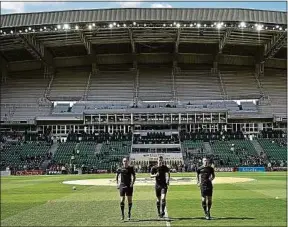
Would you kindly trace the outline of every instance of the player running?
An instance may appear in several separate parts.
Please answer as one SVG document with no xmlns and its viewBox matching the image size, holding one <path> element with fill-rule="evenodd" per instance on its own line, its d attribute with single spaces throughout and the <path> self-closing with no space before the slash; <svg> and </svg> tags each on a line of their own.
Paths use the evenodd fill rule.
<svg viewBox="0 0 288 227">
<path fill-rule="evenodd" d="M 157 207 L 158 215 L 160 218 L 164 217 L 165 213 L 166 201 L 166 195 L 168 188 L 170 177 L 170 172 L 168 167 L 164 164 L 163 157 L 161 156 L 159 156 L 158 160 L 158 164 L 151 169 L 151 177 L 154 178 L 155 178 L 155 189 L 157 200 Z M 160 200 L 162 203 L 162 211 L 161 213 L 160 206 Z M 168 179 L 166 179 L 166 172 L 168 176 Z"/>
<path fill-rule="evenodd" d="M 117 188 L 119 189 L 120 193 L 120 205 L 122 217 L 121 220 L 124 220 L 124 216 L 125 198 L 125 194 L 127 197 L 129 210 L 128 211 L 128 220 L 132 219 L 131 218 L 132 201 L 133 191 L 133 186 L 135 182 L 136 178 L 136 175 L 133 167 L 128 165 L 128 160 L 127 158 L 123 158 L 123 167 L 118 169 L 117 172 L 116 178 Z M 120 177 L 120 184 L 118 184 L 119 180 L 119 175 Z"/>
<path fill-rule="evenodd" d="M 201 190 L 202 202 L 202 206 L 204 210 L 205 214 L 205 218 L 208 220 L 212 219 L 211 218 L 210 214 L 210 210 L 212 205 L 212 200 L 213 188 L 212 181 L 214 180 L 215 176 L 214 169 L 210 166 L 208 164 L 208 160 L 207 158 L 203 158 L 202 163 L 203 161 L 203 165 L 197 169 L 197 184 L 200 188 Z M 208 209 L 206 203 L 206 202 L 208 199 Z"/>
</svg>

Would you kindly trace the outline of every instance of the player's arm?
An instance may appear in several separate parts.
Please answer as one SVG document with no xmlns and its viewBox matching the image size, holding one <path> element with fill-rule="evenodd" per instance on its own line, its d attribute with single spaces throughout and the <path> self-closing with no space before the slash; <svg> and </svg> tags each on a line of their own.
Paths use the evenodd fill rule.
<svg viewBox="0 0 288 227">
<path fill-rule="evenodd" d="M 119 168 L 116 172 L 116 183 L 118 187 L 119 176 L 120 174 Z"/>
<path fill-rule="evenodd" d="M 197 170 L 197 184 L 199 187 L 200 183 L 200 172 L 198 168 Z"/>
<path fill-rule="evenodd" d="M 151 175 L 150 173 L 151 178 L 154 178 L 158 176 L 158 172 L 157 172 L 156 168 L 153 167 L 151 170 Z"/>
<path fill-rule="evenodd" d="M 131 184 L 131 186 L 132 188 L 136 180 L 136 175 L 134 167 L 132 167 L 132 174 L 131 172 L 132 178 L 133 178 Z"/>
<path fill-rule="evenodd" d="M 211 167 L 211 175 L 210 179 L 212 182 L 215 178 L 215 175 L 214 168 Z"/>
<path fill-rule="evenodd" d="M 169 185 L 170 179 L 170 170 L 167 166 L 167 173 L 168 177 L 167 181 L 167 185 Z"/>
</svg>

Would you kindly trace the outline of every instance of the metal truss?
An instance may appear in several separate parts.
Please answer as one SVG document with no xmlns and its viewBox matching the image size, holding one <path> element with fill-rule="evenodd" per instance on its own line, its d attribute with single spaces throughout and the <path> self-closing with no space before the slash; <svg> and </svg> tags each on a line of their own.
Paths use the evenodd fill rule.
<svg viewBox="0 0 288 227">
<path fill-rule="evenodd" d="M 229 39 L 232 32 L 232 29 L 231 28 L 227 28 L 224 33 L 220 40 L 219 45 L 219 49 L 218 53 L 220 53 L 221 54 L 223 49 L 227 43 L 227 42 Z"/>
<path fill-rule="evenodd" d="M 287 37 L 287 32 L 285 31 L 283 32 L 276 34 L 278 35 L 273 36 L 271 40 L 266 44 L 265 45 L 264 57 L 264 61 L 274 57 L 276 53 L 280 50 L 281 47 L 285 45 Z"/>
<path fill-rule="evenodd" d="M 32 56 L 41 61 L 46 65 L 53 67 L 53 56 L 47 49 L 43 44 L 38 41 L 37 40 L 33 34 L 18 34 L 17 36 L 19 37 L 24 46 L 25 46 L 26 50 L 30 52 Z"/>
</svg>

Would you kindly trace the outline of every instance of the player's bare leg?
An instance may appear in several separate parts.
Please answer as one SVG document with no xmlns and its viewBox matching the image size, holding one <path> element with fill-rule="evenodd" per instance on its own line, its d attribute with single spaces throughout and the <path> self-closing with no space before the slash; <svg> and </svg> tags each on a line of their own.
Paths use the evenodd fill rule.
<svg viewBox="0 0 288 227">
<path fill-rule="evenodd" d="M 131 218 L 131 214 L 132 204 L 132 196 L 127 196 L 128 204 L 128 209 L 129 207 L 128 214 L 128 220 L 132 219 Z"/>
<path fill-rule="evenodd" d="M 161 217 L 160 205 L 161 201 L 161 196 L 158 197 L 157 195 L 157 203 L 156 201 L 157 208 L 158 216 Z"/>
<path fill-rule="evenodd" d="M 120 202 L 121 214 L 122 215 L 121 220 L 124 220 L 124 214 L 125 200 L 125 196 L 121 196 L 120 198 Z"/>
<path fill-rule="evenodd" d="M 202 197 L 202 207 L 204 211 L 205 215 L 205 218 L 208 219 L 207 208 L 206 201 L 207 203 L 206 199 L 206 195 L 205 197 Z"/>
<path fill-rule="evenodd" d="M 210 211 L 212 204 L 212 196 L 207 196 L 208 202 L 207 214 L 210 221 L 211 217 L 210 215 Z"/>
<path fill-rule="evenodd" d="M 162 193 L 161 196 L 161 202 L 162 210 L 161 215 L 163 218 L 165 214 L 166 200 L 166 193 Z"/>
</svg>

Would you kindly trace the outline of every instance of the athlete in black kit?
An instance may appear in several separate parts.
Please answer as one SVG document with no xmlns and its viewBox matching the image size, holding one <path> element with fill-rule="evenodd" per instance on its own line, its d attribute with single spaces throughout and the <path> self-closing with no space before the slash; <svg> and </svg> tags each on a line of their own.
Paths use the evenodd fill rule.
<svg viewBox="0 0 288 227">
<path fill-rule="evenodd" d="M 202 202 L 202 206 L 204 210 L 205 214 L 205 218 L 208 220 L 212 219 L 211 218 L 210 214 L 210 210 L 212 205 L 212 200 L 213 188 L 212 181 L 214 180 L 215 176 L 214 169 L 210 166 L 208 164 L 208 160 L 207 158 L 203 158 L 203 165 L 197 169 L 197 184 L 200 188 L 201 190 Z M 208 201 L 208 206 L 207 208 L 206 202 L 206 198 Z"/>
<path fill-rule="evenodd" d="M 166 201 L 166 195 L 168 188 L 170 178 L 170 174 L 169 169 L 164 163 L 163 158 L 161 155 L 158 159 L 158 165 L 152 167 L 151 172 L 151 177 L 156 179 L 155 182 L 155 189 L 157 200 L 157 206 L 158 216 L 160 217 L 164 217 L 165 213 Z M 160 210 L 160 200 L 162 203 L 162 213 Z M 166 179 L 166 174 L 168 174 L 168 179 Z"/>
<path fill-rule="evenodd" d="M 128 165 L 128 160 L 127 158 L 123 158 L 123 167 L 117 170 L 116 180 L 117 184 L 117 188 L 119 189 L 120 193 L 120 205 L 122 217 L 121 220 L 124 220 L 125 194 L 127 197 L 129 210 L 128 213 L 128 220 L 130 220 L 131 216 L 132 201 L 133 191 L 133 186 L 135 182 L 136 178 L 134 169 L 133 167 Z M 119 182 L 119 175 L 120 177 L 120 184 L 118 184 Z"/>
</svg>

